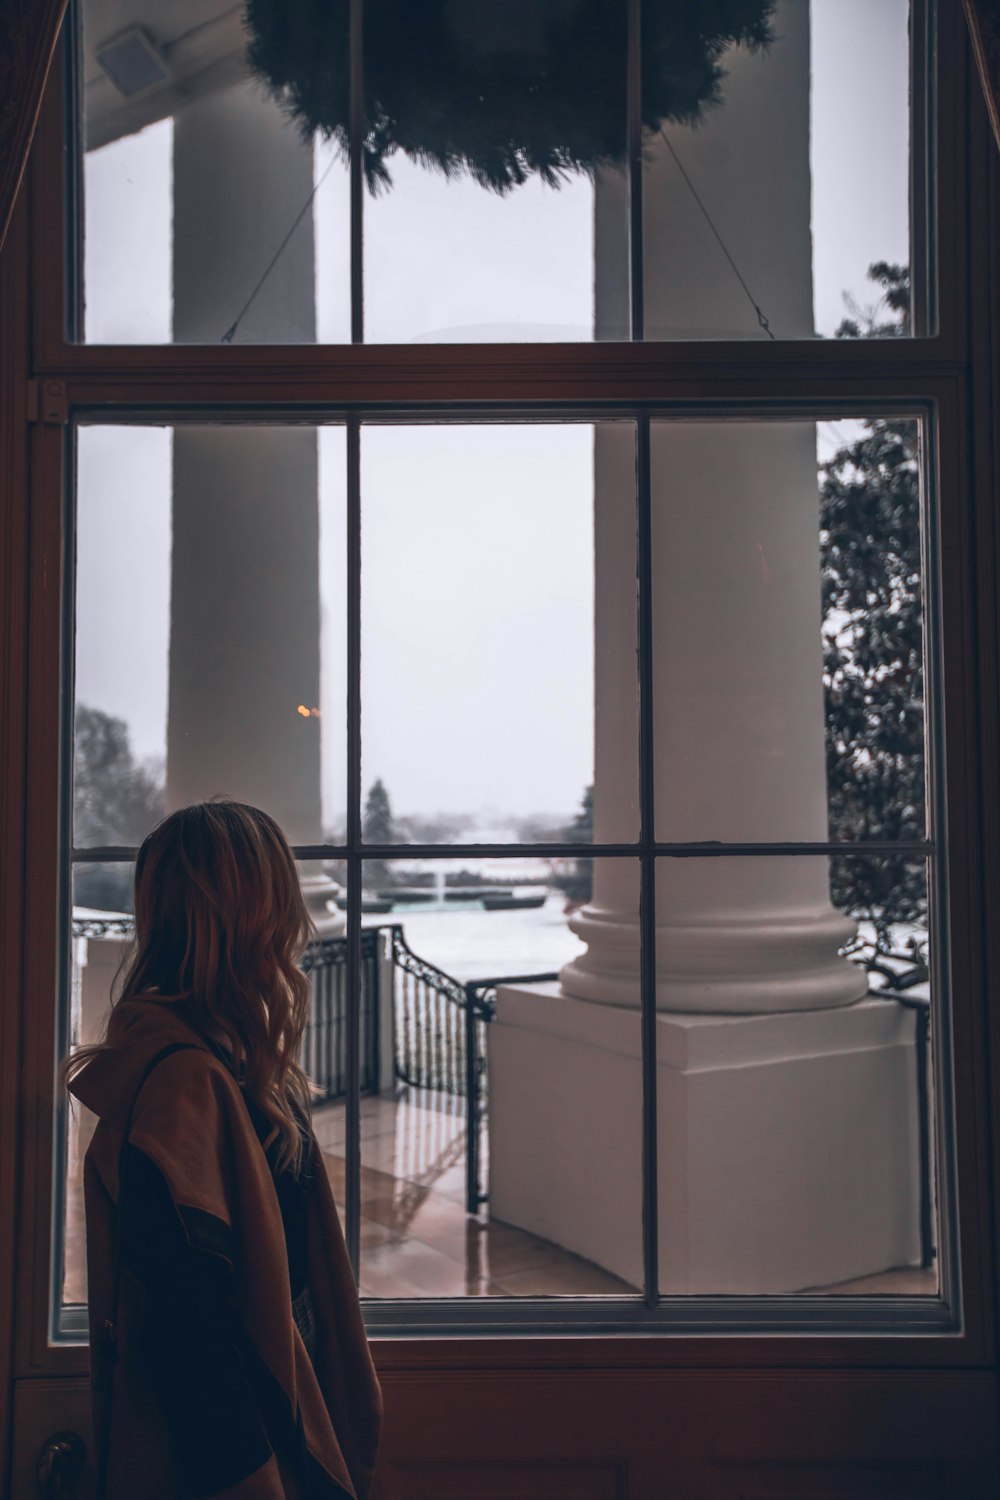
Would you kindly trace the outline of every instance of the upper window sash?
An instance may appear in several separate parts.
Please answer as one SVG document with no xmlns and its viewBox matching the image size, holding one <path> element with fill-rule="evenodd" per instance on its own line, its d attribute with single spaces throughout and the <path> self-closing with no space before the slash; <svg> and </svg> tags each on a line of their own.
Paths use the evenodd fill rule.
<svg viewBox="0 0 1000 1500">
<path fill-rule="evenodd" d="M 594 342 L 579 342 L 579 328 L 568 343 L 550 329 L 519 331 L 483 327 L 476 342 L 463 326 L 441 343 L 434 333 L 400 327 L 397 342 L 383 305 L 381 329 L 372 322 L 381 295 L 370 280 L 362 287 L 370 259 L 381 276 L 377 236 L 369 246 L 357 226 L 351 229 L 340 314 L 341 329 L 357 339 L 362 334 L 358 303 L 363 303 L 373 343 L 361 347 L 346 342 L 319 344 L 286 341 L 273 318 L 264 343 L 239 343 L 253 308 L 240 320 L 241 307 L 218 332 L 210 315 L 213 342 L 79 344 L 67 339 L 67 328 L 84 300 L 83 258 L 76 253 L 85 210 L 74 150 L 64 151 L 65 128 L 77 111 L 74 82 L 80 70 L 67 66 L 70 88 L 60 88 L 56 69 L 35 151 L 36 261 L 40 272 L 36 294 L 36 366 L 40 371 L 97 372 L 267 376 L 269 384 L 293 384 L 312 375 L 360 380 L 373 396 L 384 385 L 386 399 L 397 399 L 397 374 L 411 391 L 455 400 L 472 386 L 490 398 L 555 397 L 562 389 L 571 400 L 597 393 L 606 380 L 613 396 L 649 394 L 649 382 L 700 381 L 778 369 L 820 370 L 852 379 L 864 372 L 888 381 L 916 364 L 960 357 L 958 303 L 964 247 L 962 203 L 964 162 L 959 148 L 961 115 L 969 96 L 965 33 L 961 18 L 948 7 L 931 39 L 934 6 L 913 0 L 911 63 L 922 84 L 912 89 L 912 179 L 909 190 L 910 274 L 918 289 L 939 283 L 941 295 L 915 294 L 911 338 L 814 338 L 796 326 L 796 336 L 769 338 L 750 305 L 754 301 L 773 333 L 781 321 L 747 274 L 751 262 L 734 254 L 718 213 L 712 216 L 707 185 L 702 193 L 673 143 L 673 152 L 693 186 L 684 188 L 692 212 L 720 255 L 726 298 L 734 288 L 752 317 L 753 330 L 707 329 L 708 337 L 689 337 L 690 330 L 677 326 L 678 337 L 656 338 L 658 283 L 665 281 L 655 243 L 657 218 L 663 215 L 647 150 L 639 180 L 634 160 L 630 170 L 633 182 L 610 234 L 624 274 L 616 288 L 596 287 L 592 314 L 604 321 Z M 629 316 L 620 315 L 623 291 L 627 311 L 631 281 L 631 332 L 638 332 L 635 301 L 643 303 L 647 338 L 629 342 Z M 872 309 L 878 289 L 862 286 L 843 288 Z M 60 304 L 51 294 L 54 278 L 80 289 Z M 375 236 L 374 217 L 386 204 L 365 194 L 362 199 Z M 280 294 L 281 254 L 269 275 L 274 295 Z M 256 239 L 279 248 L 276 220 L 271 233 L 259 232 Z M 67 276 L 57 275 L 62 245 L 69 246 Z M 320 336 L 318 303 L 305 313 L 315 321 L 312 336 Z M 955 168 L 940 174 L 932 169 L 943 154 Z M 717 230 L 731 259 L 728 264 L 714 236 Z M 466 188 L 489 198 L 487 190 L 466 182 Z M 400 188 L 399 214 L 409 213 Z M 488 391 L 479 383 L 495 371 Z M 327 233 L 317 222 L 312 239 Z M 221 341 L 236 322 L 232 342 Z M 758 193 L 757 206 L 766 211 L 766 199 Z M 609 194 L 599 179 L 594 192 Z M 493 197 L 502 208 L 512 198 Z M 416 170 L 397 152 L 405 170 Z M 187 331 L 199 335 L 190 316 Z M 158 254 L 151 235 L 148 254 Z M 403 338 L 427 339 L 416 346 Z M 405 280 L 406 259 L 398 270 Z"/>
</svg>

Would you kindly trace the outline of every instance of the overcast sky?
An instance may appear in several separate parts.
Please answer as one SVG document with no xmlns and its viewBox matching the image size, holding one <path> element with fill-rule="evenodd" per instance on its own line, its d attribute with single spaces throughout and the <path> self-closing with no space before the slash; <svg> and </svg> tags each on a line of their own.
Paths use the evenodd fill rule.
<svg viewBox="0 0 1000 1500">
<path fill-rule="evenodd" d="M 401 812 L 482 811 L 495 822 L 505 813 L 572 812 L 592 772 L 593 595 L 591 433 L 586 427 L 376 432 L 365 444 L 363 467 L 365 598 L 365 781 L 381 774 Z M 593 191 L 587 179 L 577 177 L 556 193 L 534 181 L 502 200 L 465 179 L 449 181 L 395 157 L 393 191 L 366 203 L 366 334 L 370 340 L 589 338 L 593 312 Z M 844 313 L 844 289 L 869 302 L 864 276 L 871 260 L 907 260 L 907 0 L 812 0 L 812 206 L 814 307 L 817 331 L 830 335 Z M 163 756 L 169 623 L 170 441 L 165 429 L 84 429 L 79 437 L 78 699 L 126 718 L 138 754 Z M 86 163 L 86 333 L 93 342 L 167 342 L 171 331 L 172 125 L 166 121 L 91 154 Z M 343 437 L 325 432 L 320 445 L 321 591 L 324 625 L 324 802 L 328 824 L 343 806 Z M 320 339 L 341 342 L 349 333 L 346 172 L 319 146 L 315 210 L 317 322 Z M 220 334 L 235 313 L 220 308 Z"/>
</svg>

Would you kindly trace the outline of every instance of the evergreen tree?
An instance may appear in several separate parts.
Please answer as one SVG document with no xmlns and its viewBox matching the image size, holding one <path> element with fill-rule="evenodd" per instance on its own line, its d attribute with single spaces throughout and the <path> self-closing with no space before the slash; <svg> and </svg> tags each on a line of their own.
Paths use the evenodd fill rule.
<svg viewBox="0 0 1000 1500">
<path fill-rule="evenodd" d="M 126 721 L 80 703 L 75 713 L 73 800 L 73 838 L 78 848 L 105 844 L 136 846 L 164 815 L 164 789 L 161 777 L 150 766 L 137 763 L 131 748 Z M 127 910 L 131 900 L 131 871 L 123 865 L 78 866 L 74 879 L 74 903 L 104 909 Z"/>
<path fill-rule="evenodd" d="M 137 845 L 162 817 L 164 810 L 164 789 L 161 781 L 149 767 L 137 763 L 132 752 L 126 721 L 80 703 L 76 709 L 74 747 L 74 841 L 79 846 L 100 844 Z"/>
<path fill-rule="evenodd" d="M 925 833 L 924 688 L 922 636 L 919 429 L 912 419 L 893 417 L 867 420 L 863 436 L 841 448 L 820 467 L 820 520 L 827 767 L 831 837 L 852 841 L 917 839 Z M 899 856 L 831 859 L 831 886 L 835 905 L 874 930 L 873 963 L 898 947 L 895 924 L 923 925 L 927 919 L 924 863 Z M 844 321 L 837 333 L 842 337 L 906 335 L 909 316 L 909 278 L 906 268 L 878 262 L 868 272 L 883 293 L 879 303 Z M 921 963 L 927 955 L 911 942 L 908 955 Z"/>
<path fill-rule="evenodd" d="M 391 807 L 389 795 L 383 782 L 379 777 L 369 788 L 362 816 L 362 836 L 364 844 L 390 844 L 399 841 Z M 373 889 L 391 883 L 392 877 L 391 867 L 382 860 L 371 859 L 365 862 L 365 886 Z"/>
<path fill-rule="evenodd" d="M 552 884 L 564 893 L 568 906 L 575 908 L 584 905 L 592 898 L 593 862 L 591 858 L 583 857 L 575 860 L 571 870 L 553 877 Z M 593 812 L 594 788 L 591 784 L 584 791 L 579 809 L 570 825 L 562 832 L 567 842 L 591 844 L 593 840 L 594 819 Z"/>
<path fill-rule="evenodd" d="M 619 0 L 523 0 L 516 6 L 485 0 L 415 4 L 413 0 L 365 0 L 365 128 L 360 148 L 365 177 L 371 192 L 391 185 L 390 161 L 397 151 L 449 178 L 464 171 L 484 187 L 504 195 L 535 175 L 555 189 L 573 172 L 589 173 L 625 158 L 627 7 Z M 724 101 L 727 50 L 734 45 L 756 50 L 773 42 L 776 0 L 698 0 L 697 6 L 670 0 L 643 0 L 642 127 L 652 133 L 668 122 L 696 124 Z M 350 142 L 349 0 L 245 0 L 249 67 L 307 139 L 318 133 L 348 153 Z"/>
<path fill-rule="evenodd" d="M 389 796 L 382 779 L 377 779 L 370 788 L 367 796 L 363 815 L 362 834 L 364 842 L 370 844 L 389 844 L 395 842 L 395 828 Z"/>
</svg>

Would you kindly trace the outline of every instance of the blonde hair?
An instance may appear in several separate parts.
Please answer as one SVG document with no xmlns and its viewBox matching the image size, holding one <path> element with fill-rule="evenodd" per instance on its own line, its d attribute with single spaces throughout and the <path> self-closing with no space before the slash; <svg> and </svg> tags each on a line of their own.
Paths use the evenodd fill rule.
<svg viewBox="0 0 1000 1500">
<path fill-rule="evenodd" d="M 246 1094 L 272 1124 L 264 1146 L 277 1142 L 276 1165 L 299 1170 L 303 1155 L 303 1131 L 310 1107 L 310 1083 L 296 1060 L 309 1008 L 309 983 L 298 961 L 314 929 L 305 906 L 293 857 L 282 831 L 269 815 L 247 804 L 219 799 L 182 808 L 168 816 L 149 834 L 138 851 L 134 875 L 135 940 L 117 996 L 113 996 L 103 1041 L 77 1050 L 62 1068 L 68 1082 L 94 1054 L 121 1041 L 131 1009 L 137 1002 L 181 1005 L 186 1019 L 207 1038 L 226 1038 Z"/>
</svg>

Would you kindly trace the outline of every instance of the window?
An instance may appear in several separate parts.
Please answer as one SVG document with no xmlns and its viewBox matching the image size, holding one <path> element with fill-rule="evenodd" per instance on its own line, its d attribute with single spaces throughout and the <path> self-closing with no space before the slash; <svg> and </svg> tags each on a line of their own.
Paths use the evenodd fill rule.
<svg viewBox="0 0 1000 1500">
<path fill-rule="evenodd" d="M 102 32 L 87 3 L 76 11 L 76 299 L 43 321 L 49 356 L 70 386 L 74 718 L 66 717 L 65 956 L 59 1044 L 93 1036 L 128 928 L 128 861 L 162 810 L 223 791 L 265 805 L 290 832 L 317 927 L 306 1060 L 323 1094 L 316 1123 L 375 1330 L 954 1332 L 959 1320 L 950 1079 L 952 995 L 942 644 L 954 624 L 942 606 L 962 408 L 954 323 L 933 279 L 932 12 L 922 4 L 747 3 L 697 47 L 672 32 L 674 6 L 605 4 L 601 31 L 581 30 L 575 5 L 519 6 L 510 36 L 443 7 L 448 46 L 407 29 L 405 7 L 372 1 L 329 8 L 330 34 L 287 47 L 277 7 L 249 5 L 247 36 L 225 18 L 185 32 L 173 19 Z M 78 1338 L 82 1297 L 78 1173 L 87 1122 L 70 1122 L 57 1195 L 55 1330 Z M 876 81 L 848 117 L 838 104 L 838 79 L 854 66 Z"/>
</svg>

